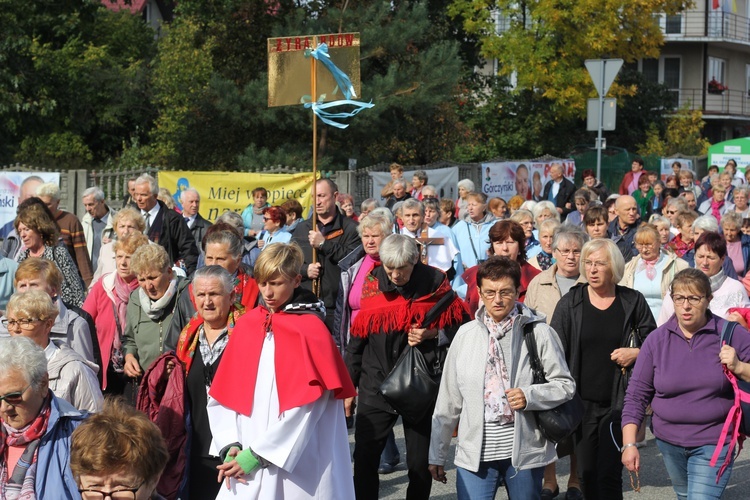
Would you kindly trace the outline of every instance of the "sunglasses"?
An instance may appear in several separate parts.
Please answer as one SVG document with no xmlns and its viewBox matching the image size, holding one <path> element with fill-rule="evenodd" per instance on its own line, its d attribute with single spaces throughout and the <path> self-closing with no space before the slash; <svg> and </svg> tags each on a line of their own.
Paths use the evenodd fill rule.
<svg viewBox="0 0 750 500">
<path fill-rule="evenodd" d="M 31 383 L 27 387 L 20 391 L 7 394 L 3 396 L 0 396 L 0 405 L 4 401 L 11 406 L 15 406 L 21 404 L 23 401 L 23 394 L 31 387 Z"/>
</svg>

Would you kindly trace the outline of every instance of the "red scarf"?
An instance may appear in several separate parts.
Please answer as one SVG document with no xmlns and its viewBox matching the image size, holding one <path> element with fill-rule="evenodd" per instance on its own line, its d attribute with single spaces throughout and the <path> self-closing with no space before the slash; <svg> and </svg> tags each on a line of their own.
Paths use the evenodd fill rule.
<svg viewBox="0 0 750 500">
<path fill-rule="evenodd" d="M 678 234 L 669 244 L 669 245 L 674 251 L 677 257 L 682 257 L 688 252 L 693 249 L 695 241 L 694 240 L 687 244 L 682 238 L 682 234 Z"/>
<path fill-rule="evenodd" d="M 183 365 L 185 370 L 186 377 L 192 364 L 199 337 L 198 333 L 201 327 L 204 323 L 204 318 L 196 312 L 181 332 L 176 349 L 176 355 Z M 235 326 L 236 321 L 245 313 L 245 307 L 240 303 L 236 303 L 231 306 L 227 321 L 227 335 L 231 336 Z"/>
<path fill-rule="evenodd" d="M 222 405 L 236 412 L 247 416 L 251 415 L 261 351 L 267 331 L 273 331 L 275 346 L 275 371 L 280 413 L 314 402 L 322 396 L 325 391 L 332 391 L 338 400 L 355 396 L 356 392 L 347 369 L 330 333 L 323 322 L 313 314 L 294 314 L 281 311 L 271 314 L 265 307 L 259 306 L 242 316 L 237 322 L 234 335 L 230 338 L 208 393 Z"/>
<path fill-rule="evenodd" d="M 711 214 L 718 220 L 716 221 L 720 223 L 721 219 L 721 209 L 724 205 L 724 200 L 722 200 L 718 202 L 712 198 L 711 203 Z"/>
<path fill-rule="evenodd" d="M 404 332 L 414 325 L 422 326 L 425 316 L 436 303 L 447 293 L 451 292 L 451 287 L 446 277 L 441 283 L 436 290 L 416 299 L 406 299 L 397 292 L 384 292 L 380 290 L 378 278 L 373 275 L 374 269 L 366 276 L 361 297 L 361 309 L 351 325 L 351 334 L 360 337 L 366 337 L 373 333 Z M 439 329 L 461 322 L 465 314 L 468 316 L 468 308 L 457 296 L 454 301 L 427 327 Z"/>
<path fill-rule="evenodd" d="M 0 427 L 0 456 L 2 460 L 0 464 L 0 498 L 5 498 L 8 490 L 15 491 L 18 499 L 24 500 L 36 498 L 34 489 L 38 454 L 38 443 L 42 436 L 46 433 L 51 412 L 51 400 L 49 395 L 43 403 L 41 411 L 31 423 L 22 429 L 17 430 L 9 426 L 3 421 Z M 12 473 L 15 479 L 20 480 L 19 472 L 23 472 L 23 478 L 21 484 L 16 483 L 8 484 L 11 479 L 8 471 L 7 454 L 7 446 L 25 446 L 26 450 L 19 460 Z"/>
</svg>

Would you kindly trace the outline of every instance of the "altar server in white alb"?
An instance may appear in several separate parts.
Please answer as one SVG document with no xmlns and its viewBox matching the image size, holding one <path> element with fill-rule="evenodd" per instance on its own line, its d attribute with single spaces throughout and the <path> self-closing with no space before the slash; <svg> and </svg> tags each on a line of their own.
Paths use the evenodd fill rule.
<svg viewBox="0 0 750 500">
<path fill-rule="evenodd" d="M 237 321 L 234 332 L 229 341 L 209 393 L 208 414 L 216 452 L 225 462 L 218 466 L 218 479 L 226 482 L 216 499 L 354 499 L 350 452 L 342 399 L 354 396 L 356 392 L 339 352 L 323 321 L 324 305 L 313 294 L 299 287 L 301 276 L 297 273 L 303 263 L 303 254 L 296 244 L 279 243 L 268 247 L 259 256 L 255 266 L 255 276 L 265 304 L 247 313 Z"/>
</svg>

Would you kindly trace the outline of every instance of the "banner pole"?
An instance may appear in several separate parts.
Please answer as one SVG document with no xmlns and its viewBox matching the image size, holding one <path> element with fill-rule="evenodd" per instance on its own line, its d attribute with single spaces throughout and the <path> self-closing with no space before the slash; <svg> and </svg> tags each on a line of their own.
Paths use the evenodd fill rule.
<svg viewBox="0 0 750 500">
<path fill-rule="evenodd" d="M 311 194 L 312 196 L 312 230 L 317 231 L 316 195 L 317 177 L 317 115 L 313 111 L 312 116 L 312 158 L 313 174 Z M 315 57 L 311 57 L 311 98 L 312 102 L 317 102 L 317 91 L 316 72 L 317 61 Z M 320 277 L 313 280 L 312 287 L 312 291 L 319 297 L 321 292 L 320 287 Z M 318 255 L 317 248 L 313 246 L 312 251 L 312 257 L 313 263 L 318 263 Z M 317 36 L 313 36 L 313 49 L 317 48 Z"/>
</svg>

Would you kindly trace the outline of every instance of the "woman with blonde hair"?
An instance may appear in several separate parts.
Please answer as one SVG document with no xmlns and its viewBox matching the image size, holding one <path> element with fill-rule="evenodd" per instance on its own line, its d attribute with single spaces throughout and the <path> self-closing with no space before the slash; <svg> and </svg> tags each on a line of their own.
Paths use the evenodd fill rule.
<svg viewBox="0 0 750 500">
<path fill-rule="evenodd" d="M 136 232 L 144 233 L 146 226 L 145 221 L 139 210 L 132 207 L 126 207 L 114 214 L 112 226 L 115 234 L 115 241 L 129 233 Z M 114 247 L 114 240 L 107 242 L 102 242 L 98 263 L 90 288 L 104 275 L 110 273 L 115 272 L 117 268 L 116 263 Z"/>
<path fill-rule="evenodd" d="M 654 317 L 658 319 L 664 295 L 668 294 L 670 285 L 676 274 L 682 270 L 688 268 L 689 264 L 675 255 L 662 251 L 661 246 L 661 238 L 658 230 L 655 226 L 648 224 L 639 227 L 634 237 L 635 245 L 640 252 L 626 264 L 623 277 L 619 284 L 639 291 L 644 295 Z"/>
<path fill-rule="evenodd" d="M 12 337 L 19 336 L 27 337 L 44 350 L 48 360 L 47 370 L 50 389 L 60 398 L 66 400 L 79 410 L 98 411 L 101 407 L 103 399 L 97 378 L 98 366 L 84 358 L 65 343 L 51 340 L 50 331 L 59 313 L 48 294 L 41 290 L 30 290 L 23 293 L 18 293 L 11 297 L 7 307 L 6 318 L 1 321 Z"/>
<path fill-rule="evenodd" d="M 187 281 L 174 275 L 171 259 L 162 245 L 142 245 L 131 255 L 130 270 L 137 278 L 139 288 L 132 292 L 127 305 L 125 327 L 123 336 L 124 372 L 127 376 L 136 379 L 142 376 L 152 363 L 163 351 L 167 332 L 180 294 L 187 286 Z"/>
<path fill-rule="evenodd" d="M 117 266 L 116 272 L 108 273 L 95 283 L 82 308 L 91 316 L 96 326 L 97 338 L 101 354 L 102 388 L 106 394 L 121 394 L 125 388 L 126 378 L 124 374 L 124 359 L 122 339 L 125 330 L 127 306 L 132 292 L 139 288 L 135 273 L 131 269 L 132 256 L 138 248 L 149 244 L 149 240 L 142 232 L 132 232 L 124 235 L 113 244 Z"/>
</svg>

